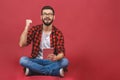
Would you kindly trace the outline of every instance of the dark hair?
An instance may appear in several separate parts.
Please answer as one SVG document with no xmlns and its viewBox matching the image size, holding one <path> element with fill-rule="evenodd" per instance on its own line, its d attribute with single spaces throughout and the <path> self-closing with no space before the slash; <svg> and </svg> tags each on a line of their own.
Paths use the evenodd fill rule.
<svg viewBox="0 0 120 80">
<path fill-rule="evenodd" d="M 41 15 L 42 13 L 42 11 L 46 9 L 48 9 L 52 10 L 54 16 L 55 13 L 54 10 L 51 6 L 44 6 L 41 11 Z"/>
</svg>

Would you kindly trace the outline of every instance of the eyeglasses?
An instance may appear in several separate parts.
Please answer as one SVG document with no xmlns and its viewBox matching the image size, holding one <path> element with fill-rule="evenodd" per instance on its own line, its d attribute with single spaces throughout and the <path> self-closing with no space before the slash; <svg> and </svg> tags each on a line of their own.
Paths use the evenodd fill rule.
<svg viewBox="0 0 120 80">
<path fill-rule="evenodd" d="M 45 16 L 49 15 L 47 16 L 53 16 L 55 14 L 51 13 L 44 13 L 41 15 Z"/>
</svg>

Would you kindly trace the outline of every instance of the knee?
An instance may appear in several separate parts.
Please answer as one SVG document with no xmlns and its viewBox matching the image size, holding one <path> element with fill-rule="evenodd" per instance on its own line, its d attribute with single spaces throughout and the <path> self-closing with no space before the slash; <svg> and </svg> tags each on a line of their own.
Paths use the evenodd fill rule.
<svg viewBox="0 0 120 80">
<path fill-rule="evenodd" d="M 63 58 L 61 61 L 62 68 L 63 67 L 67 67 L 69 64 L 69 60 L 67 58 Z"/>
<path fill-rule="evenodd" d="M 20 58 L 19 63 L 22 65 L 26 64 L 29 58 L 25 56 L 24 56 Z"/>
</svg>

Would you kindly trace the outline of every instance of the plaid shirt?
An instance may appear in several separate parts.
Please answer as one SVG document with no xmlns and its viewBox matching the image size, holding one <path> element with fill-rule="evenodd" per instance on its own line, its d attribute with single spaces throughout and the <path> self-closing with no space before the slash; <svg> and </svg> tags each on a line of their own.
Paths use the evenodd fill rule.
<svg viewBox="0 0 120 80">
<path fill-rule="evenodd" d="M 27 45 L 28 45 L 32 42 L 33 42 L 32 47 L 32 51 L 31 55 L 33 58 L 37 57 L 37 56 L 39 53 L 41 40 L 42 32 L 43 28 L 42 25 L 36 25 L 38 26 L 34 26 L 28 31 L 27 38 Z M 64 37 L 61 31 L 59 30 L 54 26 L 52 26 L 52 33 L 50 35 L 50 44 L 51 48 L 54 48 L 54 54 L 56 54 L 56 55 L 62 52 L 65 54 L 64 41 Z"/>
</svg>

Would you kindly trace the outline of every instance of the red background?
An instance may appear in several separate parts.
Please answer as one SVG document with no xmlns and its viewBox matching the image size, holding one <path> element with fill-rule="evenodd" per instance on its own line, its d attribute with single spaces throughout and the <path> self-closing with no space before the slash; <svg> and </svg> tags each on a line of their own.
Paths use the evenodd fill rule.
<svg viewBox="0 0 120 80">
<path fill-rule="evenodd" d="M 65 38 L 66 56 L 69 58 L 70 62 L 69 71 L 66 75 L 67 79 L 65 80 L 120 80 L 120 26 L 120 4 L 119 0 L 0 0 L 0 55 L 0 80 L 19 80 L 24 80 L 24 76 L 19 76 L 24 73 L 21 72 L 22 69 L 19 63 L 19 58 L 24 55 L 30 55 L 31 50 L 31 46 L 21 49 L 18 45 L 20 35 L 24 28 L 25 24 L 25 19 L 29 18 L 33 20 L 33 24 L 32 25 L 40 24 L 41 23 L 40 16 L 40 12 L 41 8 L 45 5 L 49 5 L 53 6 L 56 12 L 56 19 L 54 23 L 63 33 Z"/>
</svg>

